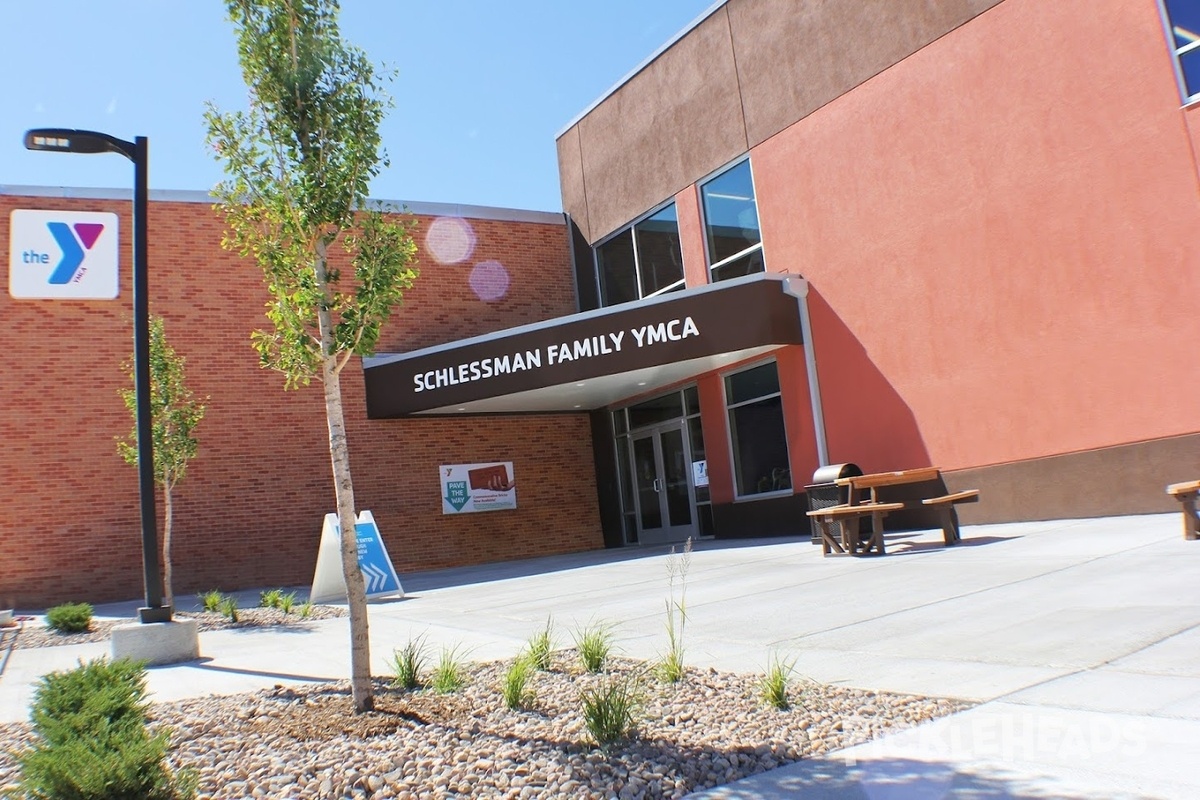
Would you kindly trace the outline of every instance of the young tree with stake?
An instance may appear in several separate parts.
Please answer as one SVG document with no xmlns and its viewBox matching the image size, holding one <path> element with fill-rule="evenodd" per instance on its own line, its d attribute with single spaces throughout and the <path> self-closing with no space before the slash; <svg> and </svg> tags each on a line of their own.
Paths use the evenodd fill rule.
<svg viewBox="0 0 1200 800">
<path fill-rule="evenodd" d="M 150 401 L 152 425 L 152 446 L 155 482 L 162 488 L 165 512 L 162 547 L 164 603 L 169 607 L 173 606 L 173 565 L 171 551 L 173 520 L 172 490 L 186 475 L 188 464 L 197 454 L 198 444 L 193 432 L 204 416 L 205 406 L 198 402 L 186 385 L 184 373 L 185 359 L 177 354 L 166 338 L 164 323 L 162 317 L 152 317 L 149 326 Z M 118 451 L 127 463 L 136 467 L 138 463 L 136 419 L 137 415 L 137 398 L 135 389 L 121 389 L 120 393 L 125 405 L 135 420 L 134 430 L 123 440 L 118 440 Z M 130 377 L 134 382 L 133 367 L 128 365 Z"/>
<path fill-rule="evenodd" d="M 359 712 L 373 709 L 364 579 L 358 567 L 353 487 L 339 375 L 353 357 L 372 354 L 383 324 L 418 274 L 413 267 L 416 249 L 407 224 L 388 220 L 380 212 L 364 208 L 369 182 L 386 164 L 378 129 L 390 102 L 366 54 L 340 40 L 336 0 L 227 0 L 228 13 L 237 33 L 239 58 L 249 93 L 249 111 L 222 113 L 210 104 L 206 116 L 209 139 L 228 177 L 215 190 L 228 227 L 222 246 L 259 262 L 270 297 L 265 312 L 274 330 L 254 332 L 252 339 L 263 366 L 283 372 L 286 389 L 298 388 L 318 377 L 323 386 L 351 632 L 351 680 L 354 708 Z M 345 248 L 354 275 L 343 283 L 340 271 L 329 264 L 329 248 L 336 245 Z"/>
</svg>

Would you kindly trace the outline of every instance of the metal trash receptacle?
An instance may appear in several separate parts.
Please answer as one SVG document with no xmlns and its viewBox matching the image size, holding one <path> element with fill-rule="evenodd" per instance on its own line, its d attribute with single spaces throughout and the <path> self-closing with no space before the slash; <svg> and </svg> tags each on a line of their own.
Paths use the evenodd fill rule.
<svg viewBox="0 0 1200 800">
<path fill-rule="evenodd" d="M 849 487 L 838 486 L 835 481 L 840 478 L 859 476 L 865 474 L 856 464 L 850 463 L 823 465 L 815 471 L 812 478 L 813 483 L 805 487 L 809 510 L 813 511 L 849 502 Z M 816 519 L 810 518 L 810 531 L 813 544 L 820 544 L 821 540 L 820 527 Z M 860 535 L 865 531 L 870 534 L 870 520 L 865 518 L 860 520 Z"/>
</svg>

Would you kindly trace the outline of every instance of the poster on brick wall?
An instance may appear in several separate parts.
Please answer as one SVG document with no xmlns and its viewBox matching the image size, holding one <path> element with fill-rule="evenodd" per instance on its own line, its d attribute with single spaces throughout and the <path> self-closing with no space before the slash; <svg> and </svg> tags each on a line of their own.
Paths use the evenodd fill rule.
<svg viewBox="0 0 1200 800">
<path fill-rule="evenodd" d="M 517 505 L 515 476 L 512 461 L 458 465 L 442 465 L 439 469 L 441 483 L 442 511 L 443 515 L 515 509 Z"/>
</svg>

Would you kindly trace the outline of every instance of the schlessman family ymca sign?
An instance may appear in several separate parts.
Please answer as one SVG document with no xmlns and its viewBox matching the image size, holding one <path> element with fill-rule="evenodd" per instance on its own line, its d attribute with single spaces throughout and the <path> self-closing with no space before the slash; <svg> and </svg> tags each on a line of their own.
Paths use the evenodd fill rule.
<svg viewBox="0 0 1200 800">
<path fill-rule="evenodd" d="M 802 343 L 797 299 L 784 291 L 785 282 L 772 274 L 665 295 L 654 300 L 591 311 L 400 355 L 365 360 L 368 415 L 372 418 L 394 417 L 434 410 L 453 412 L 456 405 L 702 358 L 775 345 Z"/>
</svg>

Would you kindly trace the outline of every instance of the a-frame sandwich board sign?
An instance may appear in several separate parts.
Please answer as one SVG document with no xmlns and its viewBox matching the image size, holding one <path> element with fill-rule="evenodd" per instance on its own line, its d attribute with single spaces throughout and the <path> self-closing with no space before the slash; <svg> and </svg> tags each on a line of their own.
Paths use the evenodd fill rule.
<svg viewBox="0 0 1200 800">
<path fill-rule="evenodd" d="M 371 512 L 365 509 L 358 515 L 356 526 L 358 562 L 364 578 L 367 598 L 395 597 L 402 598 L 404 594 L 399 578 L 390 559 L 376 523 Z M 338 518 L 336 514 L 327 514 L 324 519 L 315 572 L 309 598 L 312 603 L 337 602 L 347 598 L 342 566 Z"/>
</svg>

